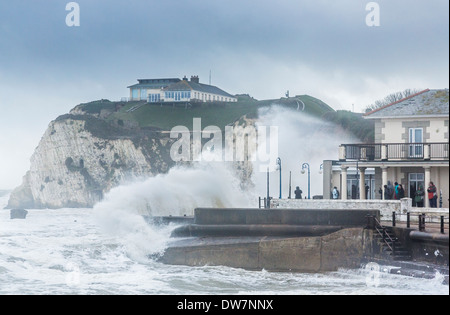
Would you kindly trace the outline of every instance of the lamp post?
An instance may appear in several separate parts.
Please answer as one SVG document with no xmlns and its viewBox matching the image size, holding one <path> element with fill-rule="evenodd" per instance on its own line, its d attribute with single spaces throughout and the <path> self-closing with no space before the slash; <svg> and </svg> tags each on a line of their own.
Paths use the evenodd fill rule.
<svg viewBox="0 0 450 315">
<path fill-rule="evenodd" d="M 308 199 L 310 199 L 310 165 L 307 163 L 303 163 L 302 168 L 302 174 L 305 174 L 305 169 L 309 170 L 308 171 Z"/>
<path fill-rule="evenodd" d="M 277 164 L 277 168 L 279 171 L 280 182 L 279 183 L 280 188 L 279 193 L 279 199 L 282 199 L 282 167 L 281 158 L 278 157 L 276 162 Z"/>
<path fill-rule="evenodd" d="M 268 209 L 270 208 L 270 181 L 269 168 L 267 168 L 267 196 L 265 208 Z"/>
<path fill-rule="evenodd" d="M 291 186 L 292 182 L 292 173 L 290 170 L 289 183 L 289 194 L 288 199 L 292 199 L 291 198 L 292 184 Z"/>
</svg>

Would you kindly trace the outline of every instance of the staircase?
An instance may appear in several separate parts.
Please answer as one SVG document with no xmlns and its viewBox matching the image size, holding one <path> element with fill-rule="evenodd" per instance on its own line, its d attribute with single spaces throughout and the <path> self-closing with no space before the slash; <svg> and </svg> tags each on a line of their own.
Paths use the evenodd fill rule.
<svg viewBox="0 0 450 315">
<path fill-rule="evenodd" d="M 374 234 L 374 238 L 381 246 L 383 251 L 391 257 L 395 261 L 412 261 L 412 256 L 409 250 L 405 247 L 403 245 L 400 241 L 395 235 L 393 231 L 392 227 L 388 227 L 382 226 L 377 220 L 375 229 L 376 233 Z"/>
</svg>

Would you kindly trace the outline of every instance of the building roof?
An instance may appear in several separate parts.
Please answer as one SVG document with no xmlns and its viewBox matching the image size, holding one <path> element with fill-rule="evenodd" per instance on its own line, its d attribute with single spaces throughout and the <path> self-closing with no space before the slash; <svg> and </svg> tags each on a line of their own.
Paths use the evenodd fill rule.
<svg viewBox="0 0 450 315">
<path fill-rule="evenodd" d="M 437 89 L 433 90 L 427 89 L 418 93 L 417 93 L 398 101 L 374 110 L 368 113 L 364 114 L 364 117 L 368 119 L 395 118 L 401 118 L 413 116 L 449 116 L 449 89 Z"/>
<path fill-rule="evenodd" d="M 170 85 L 163 90 L 166 91 L 191 91 L 193 90 L 201 92 L 219 95 L 227 97 L 234 97 L 232 98 L 236 97 L 226 92 L 215 86 L 184 80 L 181 81 Z"/>
<path fill-rule="evenodd" d="M 133 85 L 127 87 L 129 88 L 164 88 L 170 85 L 171 84 L 181 81 L 179 78 L 161 78 L 157 79 L 138 79 L 139 84 L 135 84 Z"/>
</svg>

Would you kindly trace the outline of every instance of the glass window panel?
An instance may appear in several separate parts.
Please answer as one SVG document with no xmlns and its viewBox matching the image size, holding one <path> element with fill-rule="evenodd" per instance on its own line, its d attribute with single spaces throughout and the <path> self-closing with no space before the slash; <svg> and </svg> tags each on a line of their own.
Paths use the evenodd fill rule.
<svg viewBox="0 0 450 315">
<path fill-rule="evenodd" d="M 423 142 L 422 139 L 422 129 L 415 129 L 415 142 L 419 143 Z"/>
</svg>

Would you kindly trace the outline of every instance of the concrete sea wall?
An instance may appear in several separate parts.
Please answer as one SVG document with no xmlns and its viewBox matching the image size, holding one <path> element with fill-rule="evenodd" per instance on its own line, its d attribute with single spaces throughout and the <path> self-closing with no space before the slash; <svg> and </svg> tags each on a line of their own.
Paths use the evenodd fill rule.
<svg viewBox="0 0 450 315">
<path fill-rule="evenodd" d="M 171 244 L 161 259 L 165 263 L 177 265 L 200 266 L 208 265 L 217 266 L 221 265 L 225 266 L 255 270 L 310 272 L 335 271 L 339 268 L 355 268 L 359 267 L 364 254 L 371 243 L 371 237 L 370 232 L 361 228 L 348 228 L 323 236 L 287 238 L 266 237 L 246 238 L 198 238 L 177 241 Z"/>
<path fill-rule="evenodd" d="M 193 222 L 177 228 L 172 235 L 176 237 L 189 237 L 174 240 L 161 258 L 162 263 L 193 266 L 214 265 L 221 265 L 239 268 L 261 270 L 314 272 L 323 271 L 332 271 L 338 268 L 353 268 L 358 267 L 368 248 L 371 248 L 372 231 L 365 229 L 368 222 L 367 215 L 379 217 L 379 210 L 339 210 L 322 209 L 318 210 L 302 209 L 274 209 L 270 210 L 250 209 L 222 209 L 203 208 L 196 209 Z"/>
</svg>

